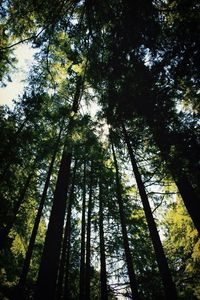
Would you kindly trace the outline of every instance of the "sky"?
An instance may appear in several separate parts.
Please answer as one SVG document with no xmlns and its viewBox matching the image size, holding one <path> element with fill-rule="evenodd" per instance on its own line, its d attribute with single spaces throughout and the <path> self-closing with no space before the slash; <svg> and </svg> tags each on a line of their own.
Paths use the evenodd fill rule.
<svg viewBox="0 0 200 300">
<path fill-rule="evenodd" d="M 27 76 L 31 66 L 32 65 L 34 60 L 33 56 L 36 52 L 36 50 L 30 47 L 32 46 L 25 44 L 19 44 L 21 45 L 17 45 L 14 51 L 15 56 L 18 61 L 15 66 L 16 68 L 17 69 L 13 69 L 11 73 L 9 74 L 11 78 L 12 82 L 7 81 L 6 83 L 6 87 L 0 87 L 0 105 L 4 105 L 5 104 L 12 108 L 13 106 L 12 100 L 18 98 L 18 95 L 22 94 L 24 89 L 25 84 L 25 80 Z M 93 102 L 88 108 L 84 105 L 81 106 L 82 112 L 83 113 L 89 112 L 92 117 L 94 117 L 96 113 L 100 108 L 97 103 Z"/>
<path fill-rule="evenodd" d="M 12 82 L 6 82 L 6 87 L 0 87 L 0 105 L 8 104 L 9 108 L 13 106 L 12 101 L 15 97 L 15 100 L 23 91 L 25 82 L 24 81 L 33 62 L 33 56 L 36 51 L 36 50 L 31 48 L 30 45 L 24 44 L 19 44 L 21 45 L 17 45 L 14 51 L 14 54 L 19 62 L 16 65 L 16 69 L 15 69 L 9 74 L 11 78 Z"/>
</svg>

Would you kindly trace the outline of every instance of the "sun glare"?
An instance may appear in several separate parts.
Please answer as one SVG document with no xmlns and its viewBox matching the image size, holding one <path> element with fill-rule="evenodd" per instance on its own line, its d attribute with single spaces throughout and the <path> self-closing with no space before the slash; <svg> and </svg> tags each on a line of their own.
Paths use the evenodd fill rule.
<svg viewBox="0 0 200 300">
<path fill-rule="evenodd" d="M 15 99 L 23 92 L 25 81 L 34 58 L 33 57 L 36 52 L 36 50 L 32 48 L 31 47 L 30 45 L 26 44 L 22 44 L 17 46 L 14 52 L 15 56 L 17 59 L 16 69 L 13 69 L 13 73 L 12 71 L 10 75 L 12 81 L 10 82 L 6 82 L 6 86 L 0 88 L 0 105 L 5 105 L 5 104 L 12 108 L 13 104 L 12 100 Z"/>
</svg>

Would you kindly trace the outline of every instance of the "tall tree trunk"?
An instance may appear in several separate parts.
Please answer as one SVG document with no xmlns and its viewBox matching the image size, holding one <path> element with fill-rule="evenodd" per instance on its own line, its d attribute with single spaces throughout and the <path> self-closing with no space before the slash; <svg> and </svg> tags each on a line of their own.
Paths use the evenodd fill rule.
<svg viewBox="0 0 200 300">
<path fill-rule="evenodd" d="M 183 175 L 180 175 L 175 181 L 186 208 L 194 224 L 200 235 L 200 210 L 199 208 L 200 198 L 195 192 L 190 182 L 189 182 L 187 177 Z M 173 170 L 171 170 L 172 176 L 173 174 Z"/>
<path fill-rule="evenodd" d="M 116 174 L 116 182 L 117 196 L 119 208 L 120 218 L 122 230 L 123 241 L 127 266 L 130 283 L 131 291 L 132 295 L 132 299 L 136 300 L 140 299 L 137 286 L 135 273 L 134 271 L 132 259 L 130 250 L 129 245 L 127 233 L 125 216 L 124 212 L 122 195 L 121 194 L 121 186 L 118 168 L 117 161 L 116 157 L 113 142 L 111 137 L 111 143 L 114 161 L 115 168 Z"/>
<path fill-rule="evenodd" d="M 133 170 L 137 184 L 139 192 L 142 202 L 150 234 L 155 252 L 157 261 L 163 284 L 165 293 L 166 299 L 177 299 L 177 295 L 176 290 L 171 274 L 165 254 L 163 248 L 157 229 L 156 224 L 154 220 L 144 185 L 141 177 L 131 145 L 126 129 L 123 123 L 122 122 L 122 127 L 124 136 L 127 146 L 131 160 L 131 162 Z"/>
<path fill-rule="evenodd" d="M 103 300 L 108 300 L 108 296 L 107 279 L 106 265 L 105 248 L 104 232 L 103 225 L 103 208 L 102 189 L 102 184 L 101 179 L 100 177 L 99 188 L 99 226 L 100 244 L 100 285 L 101 283 L 100 291 L 101 289 L 100 296 L 101 294 L 100 299 Z"/>
<path fill-rule="evenodd" d="M 29 270 L 30 264 L 31 259 L 34 246 L 38 229 L 40 221 L 42 214 L 42 212 L 44 205 L 47 193 L 49 186 L 51 176 L 53 169 L 54 164 L 60 141 L 61 134 L 62 130 L 62 128 L 61 127 L 59 134 L 55 147 L 54 151 L 49 167 L 43 191 L 41 198 L 40 203 L 35 220 L 35 221 L 29 243 L 23 267 L 19 282 L 17 288 L 15 292 L 15 298 L 18 299 L 23 299 L 24 297 L 24 293 L 27 275 Z"/>
<path fill-rule="evenodd" d="M 38 277 L 36 292 L 34 296 L 34 300 L 51 300 L 55 299 L 56 293 L 56 285 L 60 254 L 62 238 L 63 230 L 64 219 L 66 207 L 66 201 L 68 190 L 70 178 L 70 168 L 72 157 L 72 152 L 67 150 L 67 145 L 65 145 L 62 156 L 53 200 L 53 204 L 49 221 L 41 262 Z M 76 89 L 72 109 L 73 113 L 77 113 L 82 84 L 81 77 L 78 77 Z M 73 117 L 69 120 L 68 131 L 69 136 L 73 128 Z"/>
<path fill-rule="evenodd" d="M 92 203 L 92 198 L 93 180 L 93 164 L 91 161 L 90 183 L 89 194 L 88 206 L 87 225 L 87 234 L 86 253 L 86 261 L 85 280 L 85 299 L 90 300 L 90 264 L 91 258 L 90 260 L 91 250 L 91 221 Z"/>
<path fill-rule="evenodd" d="M 161 153 L 162 158 L 166 161 L 169 170 L 176 184 L 184 203 L 187 210 L 193 222 L 200 235 L 200 215 L 199 217 L 200 212 L 199 208 L 200 198 L 197 194 L 192 185 L 185 174 L 184 173 L 181 166 L 178 165 L 181 163 L 171 163 L 168 151 L 166 149 L 163 139 L 164 138 L 159 136 L 155 132 L 154 136 Z"/>
<path fill-rule="evenodd" d="M 66 259 L 65 264 L 65 269 L 64 286 L 64 299 L 70 299 L 70 284 L 69 279 L 70 261 L 71 245 L 71 223 L 70 221 L 69 229 L 69 233 L 67 243 Z"/>
<path fill-rule="evenodd" d="M 61 255 L 59 271 L 57 286 L 57 290 L 56 299 L 58 300 L 63 298 L 63 284 L 64 286 L 63 280 L 66 275 L 64 277 L 64 273 L 68 274 L 69 270 L 69 260 L 68 262 L 69 257 L 68 255 L 69 249 L 71 230 L 71 214 L 74 197 L 75 180 L 77 165 L 77 161 L 75 158 L 74 166 L 72 182 L 69 198 L 67 212 L 67 218 L 65 228 L 63 243 L 62 250 L 62 255 Z"/>
<path fill-rule="evenodd" d="M 1 229 L 1 234 L 0 232 L 1 240 L 0 249 L 2 249 L 3 248 L 8 237 L 8 235 L 15 222 L 21 206 L 24 201 L 25 197 L 31 181 L 35 173 L 35 167 L 38 161 L 38 157 L 36 157 L 32 166 L 32 170 L 29 174 L 21 191 L 18 199 L 14 206 L 13 210 L 12 215 L 9 220 L 5 227 Z"/>
<path fill-rule="evenodd" d="M 182 168 L 179 168 L 179 166 L 177 166 L 177 162 L 173 161 L 170 161 L 169 155 L 164 147 L 164 146 L 161 141 L 157 141 L 157 143 L 161 152 L 161 155 L 166 162 L 174 180 L 188 212 L 195 226 L 199 233 L 200 235 L 200 219 L 199 212 L 200 212 L 199 208 L 200 198 L 197 194 L 189 181 L 187 177 L 183 172 Z"/>
<path fill-rule="evenodd" d="M 79 299 L 81 300 L 85 299 L 85 219 L 86 201 L 86 161 L 84 164 L 83 190 L 83 196 L 82 211 L 82 215 L 81 234 L 81 251 L 80 268 L 80 273 L 79 292 Z"/>
</svg>

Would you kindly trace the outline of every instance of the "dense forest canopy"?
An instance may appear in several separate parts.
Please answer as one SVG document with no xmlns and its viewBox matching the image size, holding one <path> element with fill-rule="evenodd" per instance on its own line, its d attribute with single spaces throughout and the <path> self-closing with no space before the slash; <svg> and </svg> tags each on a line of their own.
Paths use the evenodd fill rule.
<svg viewBox="0 0 200 300">
<path fill-rule="evenodd" d="M 14 102 L 14 107 L 0 106 L 0 259 L 0 298 L 6 300 L 63 300 L 116 299 L 153 300 L 172 299 L 195 300 L 200 299 L 200 188 L 199 184 L 200 172 L 199 98 L 200 88 L 199 68 L 200 64 L 200 5 L 198 0 L 83 0 L 35 0 L 0 0 L 0 77 L 2 86 L 7 84 L 15 67 L 16 59 L 14 49 L 23 43 L 37 49 L 23 93 Z"/>
</svg>

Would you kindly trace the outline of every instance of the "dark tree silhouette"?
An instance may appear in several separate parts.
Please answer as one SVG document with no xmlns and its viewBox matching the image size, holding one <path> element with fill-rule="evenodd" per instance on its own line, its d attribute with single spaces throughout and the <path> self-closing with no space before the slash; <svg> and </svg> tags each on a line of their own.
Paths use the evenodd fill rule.
<svg viewBox="0 0 200 300">
<path fill-rule="evenodd" d="M 154 248 L 157 260 L 159 269 L 161 275 L 164 288 L 166 297 L 166 299 L 177 299 L 177 295 L 175 286 L 173 281 L 165 254 L 163 248 L 155 222 L 153 216 L 146 191 L 141 177 L 131 145 L 130 140 L 125 127 L 124 123 L 122 121 L 122 128 L 124 136 L 127 146 L 130 157 L 134 175 L 136 180 L 139 192 L 142 202 L 150 234 Z"/>
<path fill-rule="evenodd" d="M 119 208 L 120 219 L 121 223 L 123 240 L 124 247 L 128 272 L 130 283 L 132 298 L 135 299 L 140 299 L 138 292 L 138 289 L 136 281 L 136 277 L 135 272 L 133 268 L 133 264 L 130 250 L 129 245 L 127 231 L 126 227 L 126 223 L 123 206 L 123 201 L 121 193 L 121 187 L 119 174 L 116 156 L 112 139 L 111 137 L 111 144 L 114 161 L 115 168 L 116 174 L 116 189 L 117 197 Z"/>
<path fill-rule="evenodd" d="M 102 187 L 103 189 L 101 176 L 100 174 L 99 183 L 99 227 L 100 245 L 100 257 L 101 269 L 100 273 L 101 291 L 101 300 L 108 300 L 108 293 L 107 280 L 106 265 L 105 246 L 104 234 L 103 221 L 103 200 Z"/>
<path fill-rule="evenodd" d="M 72 153 L 67 149 L 68 145 L 65 145 L 62 156 L 54 195 L 53 204 L 45 241 L 39 272 L 37 286 L 35 295 L 35 299 L 55 299 L 57 274 L 58 270 L 61 245 L 63 229 L 67 194 L 70 181 L 70 169 L 72 157 Z M 78 76 L 77 84 L 72 107 L 72 112 L 77 113 L 80 96 L 82 85 L 82 78 Z M 69 119 L 68 134 L 70 135 L 73 128 L 73 119 Z"/>
</svg>

